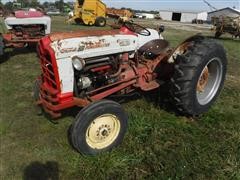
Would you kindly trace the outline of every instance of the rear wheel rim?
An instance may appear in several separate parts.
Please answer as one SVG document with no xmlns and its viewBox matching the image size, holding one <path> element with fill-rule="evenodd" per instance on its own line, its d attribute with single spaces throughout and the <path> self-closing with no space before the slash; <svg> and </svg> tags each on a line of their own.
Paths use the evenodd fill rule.
<svg viewBox="0 0 240 180">
<path fill-rule="evenodd" d="M 89 146 L 94 149 L 102 149 L 107 147 L 111 145 L 117 138 L 120 132 L 120 122 L 118 118 L 114 115 L 110 114 L 106 114 L 102 115 L 93 120 L 91 124 L 89 126 L 86 132 L 86 141 Z"/>
<path fill-rule="evenodd" d="M 218 58 L 212 58 L 203 69 L 198 80 L 197 86 L 196 89 L 196 95 L 198 102 L 200 105 L 204 105 L 208 104 L 211 100 L 213 100 L 217 93 L 222 81 L 223 75 L 223 68 L 221 60 Z"/>
</svg>

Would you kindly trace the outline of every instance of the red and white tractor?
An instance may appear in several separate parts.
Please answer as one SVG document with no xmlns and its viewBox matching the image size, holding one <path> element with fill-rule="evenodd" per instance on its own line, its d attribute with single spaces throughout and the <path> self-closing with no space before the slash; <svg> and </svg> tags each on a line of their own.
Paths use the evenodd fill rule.
<svg viewBox="0 0 240 180">
<path fill-rule="evenodd" d="M 21 10 L 19 11 L 15 11 L 13 15 L 5 18 L 5 25 L 8 31 L 8 33 L 4 34 L 0 34 L 0 55 L 3 55 L 4 51 L 4 49 L 9 47 L 18 48 L 26 46 L 30 44 L 37 44 L 40 39 L 51 32 L 51 21 L 50 17 L 44 15 L 42 12 L 33 10 L 25 11 Z"/>
<path fill-rule="evenodd" d="M 70 136 L 71 143 L 78 152 L 85 154 L 95 154 L 105 151 L 110 150 L 121 142 L 127 127 L 128 118 L 126 113 L 120 105 L 116 102 L 108 99 L 114 96 L 119 96 L 128 94 L 135 91 L 150 92 L 155 89 L 161 88 L 162 83 L 170 83 L 171 98 L 174 102 L 179 112 L 186 115 L 196 116 L 206 112 L 217 98 L 223 85 L 226 73 L 227 61 L 224 48 L 217 42 L 199 35 L 193 36 L 182 43 L 175 49 L 170 48 L 168 42 L 164 40 L 158 31 L 140 26 L 131 22 L 126 22 L 120 30 L 92 31 L 86 31 L 67 33 L 62 33 L 52 34 L 41 39 L 38 48 L 38 52 L 40 59 L 42 73 L 36 81 L 34 91 L 34 96 L 37 103 L 45 112 L 55 118 L 60 117 L 63 110 L 77 106 L 83 109 L 81 109 L 71 127 Z"/>
</svg>

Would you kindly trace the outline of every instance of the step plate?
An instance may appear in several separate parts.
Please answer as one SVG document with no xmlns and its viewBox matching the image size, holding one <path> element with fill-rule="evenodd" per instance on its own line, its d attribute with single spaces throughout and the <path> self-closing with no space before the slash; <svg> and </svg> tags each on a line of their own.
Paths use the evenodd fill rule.
<svg viewBox="0 0 240 180">
<path fill-rule="evenodd" d="M 147 83 L 142 86 L 141 85 L 141 90 L 146 91 L 154 90 L 155 89 L 159 87 L 160 86 L 159 83 L 155 82 L 157 81 L 152 81 L 148 83 Z"/>
</svg>

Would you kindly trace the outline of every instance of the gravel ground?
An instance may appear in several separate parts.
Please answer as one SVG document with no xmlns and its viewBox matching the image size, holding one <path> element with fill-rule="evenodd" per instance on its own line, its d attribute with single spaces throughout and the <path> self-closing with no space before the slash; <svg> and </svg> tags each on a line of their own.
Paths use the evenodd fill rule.
<svg viewBox="0 0 240 180">
<path fill-rule="evenodd" d="M 157 27 L 162 24 L 163 25 L 167 28 L 170 28 L 179 30 L 194 31 L 199 32 L 206 31 L 210 31 L 212 26 L 213 25 L 207 24 L 197 24 L 185 23 L 170 21 L 155 20 L 137 19 L 132 19 L 137 23 L 142 23 L 148 25 L 148 24 L 152 26 L 157 26 Z"/>
</svg>

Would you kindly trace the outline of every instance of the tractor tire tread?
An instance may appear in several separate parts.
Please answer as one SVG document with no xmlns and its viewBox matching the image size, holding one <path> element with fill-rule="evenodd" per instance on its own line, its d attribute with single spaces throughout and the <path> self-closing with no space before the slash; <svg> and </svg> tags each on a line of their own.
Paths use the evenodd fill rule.
<svg viewBox="0 0 240 180">
<path fill-rule="evenodd" d="M 185 115 L 198 115 L 199 113 L 192 106 L 192 102 L 190 96 L 192 83 L 191 82 L 194 76 L 195 72 L 202 63 L 203 60 L 206 56 L 208 52 L 213 51 L 211 52 L 216 51 L 221 54 L 219 55 L 225 59 L 226 57 L 224 48 L 219 43 L 214 40 L 204 38 L 200 40 L 193 43 L 193 47 L 189 49 L 184 53 L 186 54 L 179 55 L 177 56 L 177 60 L 174 62 L 176 63 L 174 67 L 175 68 L 175 72 L 172 78 L 171 79 L 171 86 L 170 93 L 172 97 L 174 104 L 178 111 L 184 114 Z"/>
</svg>

